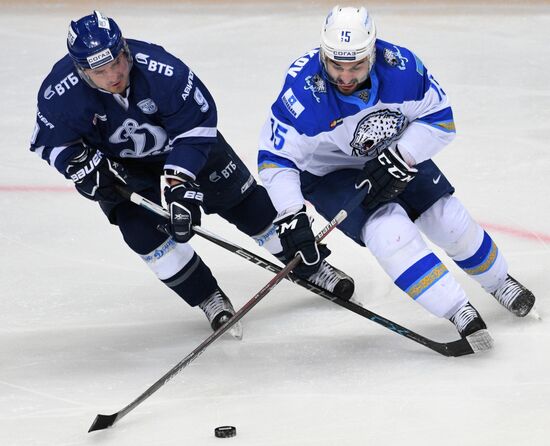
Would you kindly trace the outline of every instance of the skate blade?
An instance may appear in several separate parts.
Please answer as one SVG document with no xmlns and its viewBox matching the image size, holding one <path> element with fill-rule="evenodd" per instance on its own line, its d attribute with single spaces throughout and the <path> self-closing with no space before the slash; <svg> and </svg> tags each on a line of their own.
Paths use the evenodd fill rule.
<svg viewBox="0 0 550 446">
<path fill-rule="evenodd" d="M 542 321 L 542 317 L 538 311 L 538 310 L 536 306 L 533 306 L 528 314 L 526 315 L 538 320 Z"/>
<path fill-rule="evenodd" d="M 494 345 L 494 340 L 486 329 L 482 329 L 466 337 L 474 353 L 485 351 L 492 349 Z"/>
<path fill-rule="evenodd" d="M 242 325 L 239 320 L 235 325 L 231 327 L 228 333 L 236 339 L 240 341 L 243 337 L 243 329 Z"/>
<path fill-rule="evenodd" d="M 238 340 L 242 340 L 243 336 L 243 329 L 242 325 L 239 320 L 238 322 L 231 327 L 227 332 L 229 334 L 233 337 Z M 224 325 L 229 321 L 229 317 L 224 315 L 220 320 L 221 324 Z"/>
</svg>

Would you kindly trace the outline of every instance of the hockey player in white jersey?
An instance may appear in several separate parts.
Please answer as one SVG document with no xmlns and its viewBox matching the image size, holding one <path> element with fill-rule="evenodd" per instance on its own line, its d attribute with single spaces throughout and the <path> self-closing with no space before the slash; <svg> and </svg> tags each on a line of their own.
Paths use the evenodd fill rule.
<svg viewBox="0 0 550 446">
<path fill-rule="evenodd" d="M 421 231 L 433 242 L 443 248 L 451 259 L 516 316 L 523 317 L 532 309 L 535 299 L 533 294 L 509 275 L 505 258 L 489 235 L 473 220 L 459 200 L 453 196 L 454 188 L 431 159 L 456 136 L 451 106 L 445 92 L 416 55 L 408 49 L 378 39 L 374 20 L 365 8 L 335 6 L 322 25 L 320 48 L 309 51 L 290 66 L 281 92 L 272 106 L 270 116 L 262 130 L 258 158 L 260 177 L 278 213 L 276 222 L 283 245 L 289 257 L 299 251 L 306 263 L 315 264 L 322 257 L 315 244 L 305 206 L 307 199 L 324 218 L 330 219 L 359 189 L 368 188 L 366 200 L 338 227 L 358 244 L 369 249 L 395 284 L 432 314 L 451 320 L 462 337 L 467 337 L 477 350 L 490 349 L 493 341 L 481 316 L 469 302 L 465 292 L 443 263 L 429 248 L 421 235 Z"/>
<path fill-rule="evenodd" d="M 234 308 L 208 267 L 188 243 L 193 234 L 192 226 L 200 225 L 202 212 L 217 214 L 251 237 L 275 255 L 283 255 L 273 224 L 276 213 L 264 188 L 257 184 L 247 168 L 218 130 L 216 105 L 208 90 L 195 73 L 182 61 L 156 44 L 125 38 L 114 20 L 96 12 L 70 23 L 67 40 L 68 54 L 56 63 L 40 88 L 35 128 L 30 148 L 67 178 L 72 179 L 78 192 L 88 199 L 97 201 L 111 223 L 118 226 L 127 245 L 138 254 L 161 281 L 190 305 L 200 307 L 205 313 L 213 329 L 217 329 L 234 314 Z M 322 270 L 309 272 L 304 278 L 348 300 L 353 293 L 353 280 L 324 261 Z M 122 198 L 117 192 L 116 185 L 125 185 L 160 205 L 163 193 L 171 215 L 170 222 Z M 160 183 L 161 175 L 167 179 L 168 186 L 161 191 Z M 161 225 L 165 231 L 156 230 Z"/>
</svg>

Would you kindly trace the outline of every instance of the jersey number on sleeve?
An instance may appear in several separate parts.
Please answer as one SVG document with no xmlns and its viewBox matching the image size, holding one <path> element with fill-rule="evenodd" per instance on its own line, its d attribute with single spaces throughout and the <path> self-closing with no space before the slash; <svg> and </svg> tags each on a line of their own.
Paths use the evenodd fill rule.
<svg viewBox="0 0 550 446">
<path fill-rule="evenodd" d="M 198 88 L 196 88 L 194 94 L 194 99 L 199 106 L 200 106 L 200 111 L 204 113 L 208 111 L 209 107 L 209 105 L 203 95 Z"/>
<path fill-rule="evenodd" d="M 270 141 L 273 141 L 274 148 L 277 150 L 281 150 L 283 148 L 285 141 L 285 134 L 289 131 L 280 124 L 275 122 L 275 120 L 271 117 L 271 129 L 272 133 Z"/>
</svg>

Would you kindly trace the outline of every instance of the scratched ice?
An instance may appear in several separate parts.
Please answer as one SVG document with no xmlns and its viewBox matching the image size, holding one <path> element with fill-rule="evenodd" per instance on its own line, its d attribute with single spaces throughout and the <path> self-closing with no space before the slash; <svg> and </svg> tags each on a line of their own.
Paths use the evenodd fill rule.
<svg viewBox="0 0 550 446">
<path fill-rule="evenodd" d="M 0 302 L 0 445 L 218 445 L 212 431 L 217 425 L 236 425 L 237 437 L 230 442 L 241 445 L 494 445 L 548 445 L 550 402 L 549 315 L 550 261 L 550 212 L 545 184 L 550 170 L 549 135 L 550 8 L 547 3 L 494 6 L 493 1 L 485 5 L 378 3 L 372 5 L 381 38 L 413 48 L 439 80 L 453 103 L 459 137 L 436 159 L 475 218 L 489 229 L 508 259 L 512 272 L 535 292 L 542 320 L 513 318 L 452 264 L 447 262 L 487 322 L 496 341 L 495 350 L 483 356 L 446 358 L 287 282 L 279 285 L 243 319 L 244 340 L 220 339 L 197 360 L 109 431 L 86 433 L 96 414 L 120 411 L 211 334 L 203 314 L 188 307 L 159 284 L 140 259 L 125 248 L 115 227 L 109 226 L 97 208 L 73 192 L 65 180 L 27 150 L 35 115 L 35 93 L 54 62 L 64 54 L 67 21 L 92 12 L 92 2 L 35 4 L 0 2 L 2 106 L 0 110 L 0 224 L 2 295 Z M 101 3 L 103 13 L 115 17 L 127 36 L 158 43 L 184 59 L 209 87 L 218 102 L 220 129 L 254 172 L 257 136 L 290 62 L 317 44 L 320 25 L 330 2 L 260 2 L 252 8 L 246 4 L 159 2 Z M 457 339 L 453 326 L 428 314 L 393 287 L 369 254 L 337 232 L 327 237 L 334 263 L 356 277 L 359 299 L 373 311 L 438 342 Z M 215 271 L 220 282 L 239 308 L 267 282 L 273 274 L 203 240 L 193 240 L 193 245 Z M 207 217 L 204 227 L 261 255 L 263 251 L 221 219 Z M 319 229 L 325 224 L 319 217 L 314 225 Z"/>
</svg>

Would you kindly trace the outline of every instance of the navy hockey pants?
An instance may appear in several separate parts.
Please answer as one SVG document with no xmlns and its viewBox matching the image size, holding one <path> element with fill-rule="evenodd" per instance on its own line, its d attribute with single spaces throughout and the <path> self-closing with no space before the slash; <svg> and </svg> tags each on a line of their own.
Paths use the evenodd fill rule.
<svg viewBox="0 0 550 446">
<path fill-rule="evenodd" d="M 355 181 L 358 171 L 354 169 L 344 169 L 333 172 L 321 177 L 305 172 L 301 172 L 301 186 L 303 195 L 326 220 L 331 220 L 357 192 L 355 188 Z M 411 220 L 415 220 L 438 200 L 445 195 L 454 193 L 454 188 L 432 160 L 428 160 L 416 166 L 419 171 L 417 175 L 408 185 L 404 192 L 392 201 L 398 203 L 404 208 Z M 382 204 L 369 210 L 362 206 L 357 207 L 338 228 L 349 237 L 362 246 L 361 232 L 368 219 Z"/>
</svg>

